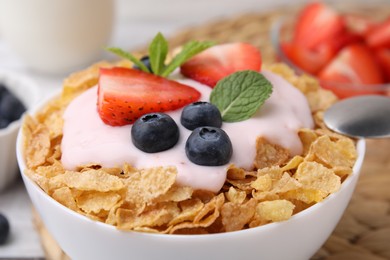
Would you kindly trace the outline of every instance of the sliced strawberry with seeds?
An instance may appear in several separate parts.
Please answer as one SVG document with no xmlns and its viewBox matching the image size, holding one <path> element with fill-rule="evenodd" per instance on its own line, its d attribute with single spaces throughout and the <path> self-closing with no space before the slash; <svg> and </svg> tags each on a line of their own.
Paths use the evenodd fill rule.
<svg viewBox="0 0 390 260">
<path fill-rule="evenodd" d="M 321 82 L 324 87 L 330 89 L 342 98 L 354 95 L 371 94 L 381 94 L 378 91 L 370 89 L 368 85 L 365 89 L 360 88 L 358 89 L 342 87 L 342 83 L 347 83 L 358 86 L 369 84 L 382 84 L 384 80 L 381 70 L 369 48 L 363 44 L 353 44 L 346 47 L 332 60 L 332 62 L 321 71 L 318 76 Z"/>
<path fill-rule="evenodd" d="M 301 12 L 298 18 L 293 38 L 293 42 L 303 47 L 310 49 L 314 49 L 322 43 L 327 41 L 331 39 L 337 35 L 343 32 L 345 28 L 345 24 L 344 20 L 336 11 L 322 3 L 316 2 L 307 5 Z"/>
<path fill-rule="evenodd" d="M 228 44 L 224 44 L 215 46 L 208 49 L 195 56 L 181 66 L 181 73 L 185 76 L 212 87 L 216 85 L 219 80 L 237 71 L 248 70 L 260 71 L 261 67 L 261 54 L 257 48 L 247 43 L 232 43 Z"/>
<path fill-rule="evenodd" d="M 113 126 L 119 126 L 133 123 L 140 117 L 145 114 L 153 112 L 162 112 L 174 110 L 182 107 L 199 99 L 201 95 L 196 89 L 168 79 L 138 70 L 117 67 L 115 68 L 101 68 L 98 89 L 98 112 L 104 123 Z"/>
</svg>

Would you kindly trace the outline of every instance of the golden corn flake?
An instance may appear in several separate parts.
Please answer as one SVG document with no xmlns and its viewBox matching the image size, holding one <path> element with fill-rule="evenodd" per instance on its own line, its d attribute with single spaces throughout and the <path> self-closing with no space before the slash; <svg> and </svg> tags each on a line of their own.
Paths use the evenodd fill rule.
<svg viewBox="0 0 390 260">
<path fill-rule="evenodd" d="M 271 176 L 268 174 L 264 174 L 266 175 L 260 175 L 256 180 L 251 183 L 251 187 L 259 191 L 270 191 L 272 187 L 273 184 Z"/>
<path fill-rule="evenodd" d="M 117 218 L 116 211 L 120 208 L 118 207 L 122 206 L 122 201 L 119 201 L 117 204 L 110 208 L 110 209 L 108 213 L 107 217 L 105 221 L 105 223 L 116 226 L 117 224 Z"/>
<path fill-rule="evenodd" d="M 174 186 L 164 194 L 161 195 L 154 200 L 154 202 L 166 202 L 171 201 L 178 202 L 186 200 L 191 198 L 193 191 L 194 190 L 190 187 L 184 187 Z"/>
<path fill-rule="evenodd" d="M 340 177 L 344 177 L 344 176 L 352 174 L 352 172 L 353 172 L 351 167 L 343 166 L 336 166 L 332 168 L 332 169 L 336 175 L 338 175 Z"/>
<path fill-rule="evenodd" d="M 248 177 L 256 177 L 256 175 L 257 175 L 255 171 L 248 171 L 241 168 L 238 168 L 233 165 L 231 165 L 228 167 L 227 174 L 227 179 L 234 180 L 242 180 Z"/>
<path fill-rule="evenodd" d="M 76 198 L 77 206 L 87 213 L 96 213 L 96 214 L 102 211 L 107 211 L 107 212 L 112 208 L 121 200 L 121 196 L 118 194 L 114 192 L 84 192 L 82 195 Z"/>
<path fill-rule="evenodd" d="M 174 185 L 176 178 L 177 172 L 176 167 L 158 167 L 154 168 L 144 169 L 138 172 L 131 175 L 126 181 L 126 185 L 127 190 L 126 197 L 126 201 L 136 204 L 143 203 L 150 203 L 154 199 L 162 195 L 167 193 L 170 188 Z"/>
<path fill-rule="evenodd" d="M 343 138 L 333 143 L 328 136 L 321 136 L 314 142 L 311 148 L 311 151 L 315 156 L 321 162 L 330 167 L 343 166 L 352 167 L 357 157 L 357 155 L 354 144 L 351 139 Z"/>
<path fill-rule="evenodd" d="M 49 129 L 49 131 L 50 139 L 54 139 L 58 137 L 62 136 L 63 128 L 63 119 L 62 117 L 64 109 L 64 105 L 59 97 L 56 97 L 56 98 L 50 101 L 48 105 L 36 114 L 36 119 Z"/>
<path fill-rule="evenodd" d="M 230 187 L 228 191 L 228 192 L 225 193 L 226 198 L 231 202 L 240 204 L 244 202 L 247 196 L 247 193 L 244 191 L 238 190 L 233 187 Z"/>
<path fill-rule="evenodd" d="M 53 164 L 45 166 L 39 166 L 37 169 L 36 167 L 35 173 L 50 178 L 65 173 L 65 169 L 64 169 L 62 164 L 58 161 L 57 160 L 53 161 Z"/>
<path fill-rule="evenodd" d="M 316 162 L 302 162 L 299 166 L 294 176 L 303 186 L 302 187 L 306 189 L 310 189 L 317 190 L 324 192 L 328 194 L 333 193 L 339 190 L 341 186 L 341 182 L 340 177 L 336 175 L 333 171 L 320 164 Z"/>
<path fill-rule="evenodd" d="M 49 183 L 50 179 L 45 176 L 38 174 L 33 170 L 29 169 L 25 169 L 24 173 L 43 190 L 47 193 L 49 193 L 50 188 L 48 187 L 50 186 Z"/>
<path fill-rule="evenodd" d="M 79 211 L 79 209 L 77 205 L 74 197 L 71 191 L 68 187 L 63 187 L 58 189 L 53 192 L 52 197 L 57 201 L 63 205 L 75 211 Z"/>
<path fill-rule="evenodd" d="M 274 166 L 276 165 L 280 165 L 284 163 L 288 160 L 289 156 L 289 151 L 286 149 L 278 145 L 273 144 L 269 142 L 264 138 L 258 138 L 256 142 L 256 154 L 254 164 L 256 168 L 260 169 L 266 167 Z"/>
<path fill-rule="evenodd" d="M 232 185 L 238 189 L 248 192 L 250 192 L 252 189 L 251 185 L 252 179 L 250 179 L 246 178 L 248 179 L 238 180 L 233 180 L 227 179 L 227 182 Z"/>
<path fill-rule="evenodd" d="M 62 138 L 57 138 L 53 140 L 51 140 L 51 145 L 50 149 L 49 154 L 46 161 L 51 164 L 55 164 L 55 163 L 60 161 L 62 153 L 61 150 L 61 145 L 60 143 L 56 143 L 58 142 L 57 140 Z M 57 175 L 56 173 L 53 174 Z"/>
<path fill-rule="evenodd" d="M 49 130 L 45 125 L 39 124 L 35 127 L 34 123 L 33 123 L 31 118 L 27 116 L 25 120 L 26 123 L 23 129 L 25 136 L 24 152 L 26 160 L 27 168 L 34 168 L 39 166 L 45 163 L 50 150 L 51 143 L 50 142 L 50 135 Z"/>
<path fill-rule="evenodd" d="M 256 212 L 261 220 L 262 219 L 269 221 L 276 222 L 284 221 L 288 219 L 292 216 L 295 205 L 291 202 L 287 200 L 275 200 L 273 201 L 268 201 L 260 202 L 257 206 L 256 208 Z"/>
<path fill-rule="evenodd" d="M 252 197 L 259 201 L 275 200 L 279 199 L 279 195 L 276 192 L 272 191 L 259 191 L 253 190 L 252 193 Z"/>
<path fill-rule="evenodd" d="M 234 165 L 230 165 L 227 170 L 227 179 L 236 180 L 240 180 L 245 179 L 246 175 L 246 171 L 244 169 L 235 167 Z"/>
<path fill-rule="evenodd" d="M 204 203 L 199 199 L 190 199 L 192 200 L 182 201 L 179 205 L 181 212 L 177 215 L 170 221 L 169 225 L 175 225 L 186 221 L 190 221 L 192 222 L 198 214 L 203 208 L 204 207 Z"/>
<path fill-rule="evenodd" d="M 223 205 L 221 210 L 222 222 L 227 232 L 232 231 L 241 230 L 244 226 L 250 222 L 253 217 L 255 213 L 255 208 L 257 204 L 256 199 L 252 199 L 244 204 L 237 203 L 231 202 L 226 203 Z"/>
<path fill-rule="evenodd" d="M 194 190 L 193 195 L 192 193 L 192 198 L 200 199 L 203 203 L 207 203 L 208 202 L 215 197 L 215 194 L 213 192 L 205 190 Z"/>
<path fill-rule="evenodd" d="M 117 225 L 119 229 L 133 229 L 136 227 L 157 227 L 166 224 L 171 220 L 177 215 L 179 214 L 179 209 L 175 203 L 164 203 L 156 205 L 156 207 L 144 212 L 140 214 L 133 210 L 119 208 L 116 213 L 117 217 Z"/>
<path fill-rule="evenodd" d="M 191 222 L 183 222 L 179 224 L 172 227 L 169 231 L 170 234 L 205 234 L 209 233 L 204 229 L 206 228 L 201 227 L 200 224 L 196 224 Z"/>
<path fill-rule="evenodd" d="M 194 219 L 194 223 L 200 224 L 203 223 L 201 226 L 205 227 L 213 223 L 214 222 L 210 220 L 215 220 L 219 215 L 220 208 L 221 208 L 224 202 L 225 198 L 224 199 L 224 194 L 221 193 L 208 202 L 200 211 Z"/>
<path fill-rule="evenodd" d="M 314 131 L 310 129 L 305 128 L 299 130 L 298 135 L 302 143 L 303 147 L 303 155 L 305 155 L 308 153 L 312 143 L 316 140 L 318 136 L 317 135 Z"/>
<path fill-rule="evenodd" d="M 122 180 L 115 176 L 109 174 L 102 170 L 96 170 L 91 169 L 81 172 L 77 172 L 67 171 L 63 174 L 56 176 L 52 179 L 56 181 L 56 182 L 61 183 L 71 188 L 74 188 L 79 190 L 88 191 L 97 191 L 101 192 L 116 191 L 120 190 L 124 188 L 124 184 Z"/>
<path fill-rule="evenodd" d="M 265 175 L 269 175 L 273 181 L 281 178 L 283 174 L 283 170 L 278 166 L 270 166 L 272 167 L 268 167 L 261 169 L 260 168 L 257 172 L 257 176 L 259 177 Z"/>
<path fill-rule="evenodd" d="M 122 168 L 123 172 L 123 175 L 126 176 L 130 176 L 130 175 L 135 173 L 139 171 L 136 168 L 129 164 L 125 163 Z"/>
<path fill-rule="evenodd" d="M 291 177 L 288 173 L 284 173 L 281 179 L 279 180 L 273 185 L 272 192 L 276 193 L 280 193 L 287 192 L 287 191 L 299 189 L 301 186 L 302 188 L 302 184 L 300 183 L 295 179 Z"/>
<path fill-rule="evenodd" d="M 325 191 L 311 189 L 299 188 L 299 189 L 287 191 L 279 196 L 284 199 L 291 200 L 289 201 L 295 200 L 303 202 L 307 204 L 310 204 L 314 202 L 319 202 L 323 200 L 328 194 L 329 193 L 323 192 Z"/>
<path fill-rule="evenodd" d="M 281 168 L 281 169 L 283 172 L 295 169 L 298 167 L 301 162 L 303 162 L 304 158 L 302 156 L 296 155 L 298 156 L 294 156 L 286 165 Z"/>
</svg>

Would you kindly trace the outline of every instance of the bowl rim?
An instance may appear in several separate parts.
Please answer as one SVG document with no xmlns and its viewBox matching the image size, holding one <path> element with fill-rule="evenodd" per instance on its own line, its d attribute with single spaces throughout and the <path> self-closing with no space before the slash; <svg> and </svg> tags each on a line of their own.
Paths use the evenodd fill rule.
<svg viewBox="0 0 390 260">
<path fill-rule="evenodd" d="M 247 233 L 256 232 L 263 229 L 265 230 L 279 227 L 288 224 L 298 218 L 304 217 L 312 212 L 317 210 L 322 204 L 336 199 L 341 190 L 345 190 L 352 184 L 355 179 L 359 178 L 366 151 L 366 143 L 365 139 L 358 139 L 356 146 L 358 153 L 357 159 L 353 167 L 353 171 L 343 183 L 338 191 L 328 196 L 322 201 L 296 214 L 292 215 L 292 217 L 285 221 L 279 222 L 275 222 L 252 228 L 241 230 L 228 232 L 208 234 L 201 234 L 193 235 L 152 233 L 121 230 L 112 225 L 90 219 L 90 218 L 74 211 L 63 205 L 54 199 L 45 192 L 31 179 L 23 172 L 27 167 L 24 159 L 23 150 L 23 128 L 21 127 L 18 132 L 16 143 L 16 155 L 21 174 L 24 182 L 29 182 L 39 194 L 49 201 L 48 202 L 63 210 L 67 213 L 81 221 L 86 221 L 93 223 L 106 230 L 112 232 L 136 233 L 143 236 L 162 237 L 172 239 L 180 238 L 181 239 L 197 239 L 205 236 L 212 237 L 223 237 L 233 233 L 236 235 L 242 235 Z M 34 114 L 52 99 L 60 95 L 61 92 L 56 92 L 43 100 L 37 105 L 27 111 L 28 114 Z"/>
<path fill-rule="evenodd" d="M 294 17 L 285 16 L 281 16 L 272 23 L 270 32 L 270 36 L 271 42 L 275 50 L 276 54 L 281 60 L 283 62 L 287 64 L 297 73 L 300 75 L 306 74 L 314 78 L 319 81 L 321 85 L 325 84 L 335 86 L 333 87 L 358 90 L 362 89 L 364 91 L 383 91 L 390 90 L 390 82 L 381 84 L 372 84 L 350 83 L 346 83 L 334 81 L 325 80 L 321 80 L 315 75 L 303 70 L 299 67 L 292 61 L 291 61 L 283 51 L 281 47 L 280 35 L 283 25 L 287 24 L 287 22 L 295 22 Z"/>
<path fill-rule="evenodd" d="M 39 100 L 40 92 L 38 85 L 30 78 L 24 74 L 14 72 L 8 70 L 0 69 L 0 80 L 2 83 L 6 83 L 5 85 L 9 91 L 19 99 L 23 104 L 26 108 L 26 110 L 20 118 L 11 122 L 7 127 L 0 129 L 0 138 L 8 135 L 12 133 L 21 126 L 25 113 L 32 108 L 37 104 Z M 31 104 L 24 102 L 12 90 L 12 86 L 8 86 L 8 81 L 12 81 L 11 85 L 17 84 L 19 86 L 23 86 L 22 88 L 28 92 L 28 95 L 32 100 Z"/>
</svg>

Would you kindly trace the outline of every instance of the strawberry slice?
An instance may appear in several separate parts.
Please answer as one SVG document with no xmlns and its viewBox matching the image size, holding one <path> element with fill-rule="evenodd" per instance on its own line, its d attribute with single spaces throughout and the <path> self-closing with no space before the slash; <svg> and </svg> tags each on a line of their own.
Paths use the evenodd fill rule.
<svg viewBox="0 0 390 260">
<path fill-rule="evenodd" d="M 219 80 L 237 71 L 248 70 L 260 71 L 262 61 L 260 51 L 255 47 L 246 43 L 232 43 L 228 44 L 224 44 L 215 46 L 208 49 L 195 56 L 181 66 L 181 73 L 185 76 L 212 87 L 216 85 Z"/>
<path fill-rule="evenodd" d="M 301 10 L 295 29 L 293 38 L 293 42 L 303 47 L 310 49 L 314 49 L 322 43 L 328 41 L 337 35 L 342 33 L 345 28 L 345 23 L 343 18 L 334 10 L 322 3 L 316 2 L 307 5 L 302 11 Z"/>
<path fill-rule="evenodd" d="M 370 49 L 363 44 L 353 44 L 346 47 L 333 59 L 331 63 L 324 68 L 318 75 L 323 87 L 330 89 L 342 98 L 354 95 L 371 94 L 380 94 L 378 91 L 370 90 L 368 85 L 366 89 L 360 89 L 348 88 L 340 86 L 337 86 L 337 83 L 348 83 L 357 85 L 372 84 L 382 84 L 384 80 L 380 67 L 377 63 Z"/>
<path fill-rule="evenodd" d="M 302 69 L 302 70 L 311 74 L 315 74 L 323 68 L 334 56 L 334 52 L 330 49 L 328 45 L 324 45 L 316 51 L 312 51 L 300 46 L 293 43 L 283 43 L 281 46 L 282 50 L 287 57 L 293 64 Z"/>
<path fill-rule="evenodd" d="M 373 48 L 380 48 L 385 47 L 390 48 L 390 18 L 385 21 L 374 28 L 367 33 L 366 40 L 368 45 Z"/>
<path fill-rule="evenodd" d="M 196 101 L 200 98 L 201 94 L 196 89 L 165 78 L 138 70 L 133 69 L 114 67 L 116 68 L 101 68 L 98 87 L 98 112 L 104 123 L 113 126 L 120 126 L 133 123 L 140 117 L 145 114 L 153 112 L 161 112 L 174 110 Z"/>
<path fill-rule="evenodd" d="M 375 55 L 379 64 L 380 64 L 385 75 L 387 82 L 390 82 L 390 49 L 378 49 L 375 53 Z"/>
</svg>

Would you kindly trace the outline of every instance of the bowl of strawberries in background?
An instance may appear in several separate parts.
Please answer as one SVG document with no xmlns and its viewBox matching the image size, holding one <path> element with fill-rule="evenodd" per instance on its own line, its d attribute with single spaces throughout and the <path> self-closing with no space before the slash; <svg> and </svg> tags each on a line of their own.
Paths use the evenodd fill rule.
<svg viewBox="0 0 390 260">
<path fill-rule="evenodd" d="M 346 3 L 338 4 L 327 4 L 319 2 L 314 2 L 308 4 L 298 11 L 296 15 L 289 17 L 284 17 L 275 23 L 271 31 L 271 38 L 279 60 L 288 64 L 299 74 L 308 74 L 318 79 L 323 88 L 331 90 L 340 98 L 344 98 L 361 95 L 385 95 L 390 96 L 390 4 L 385 2 L 381 4 Z"/>
</svg>

